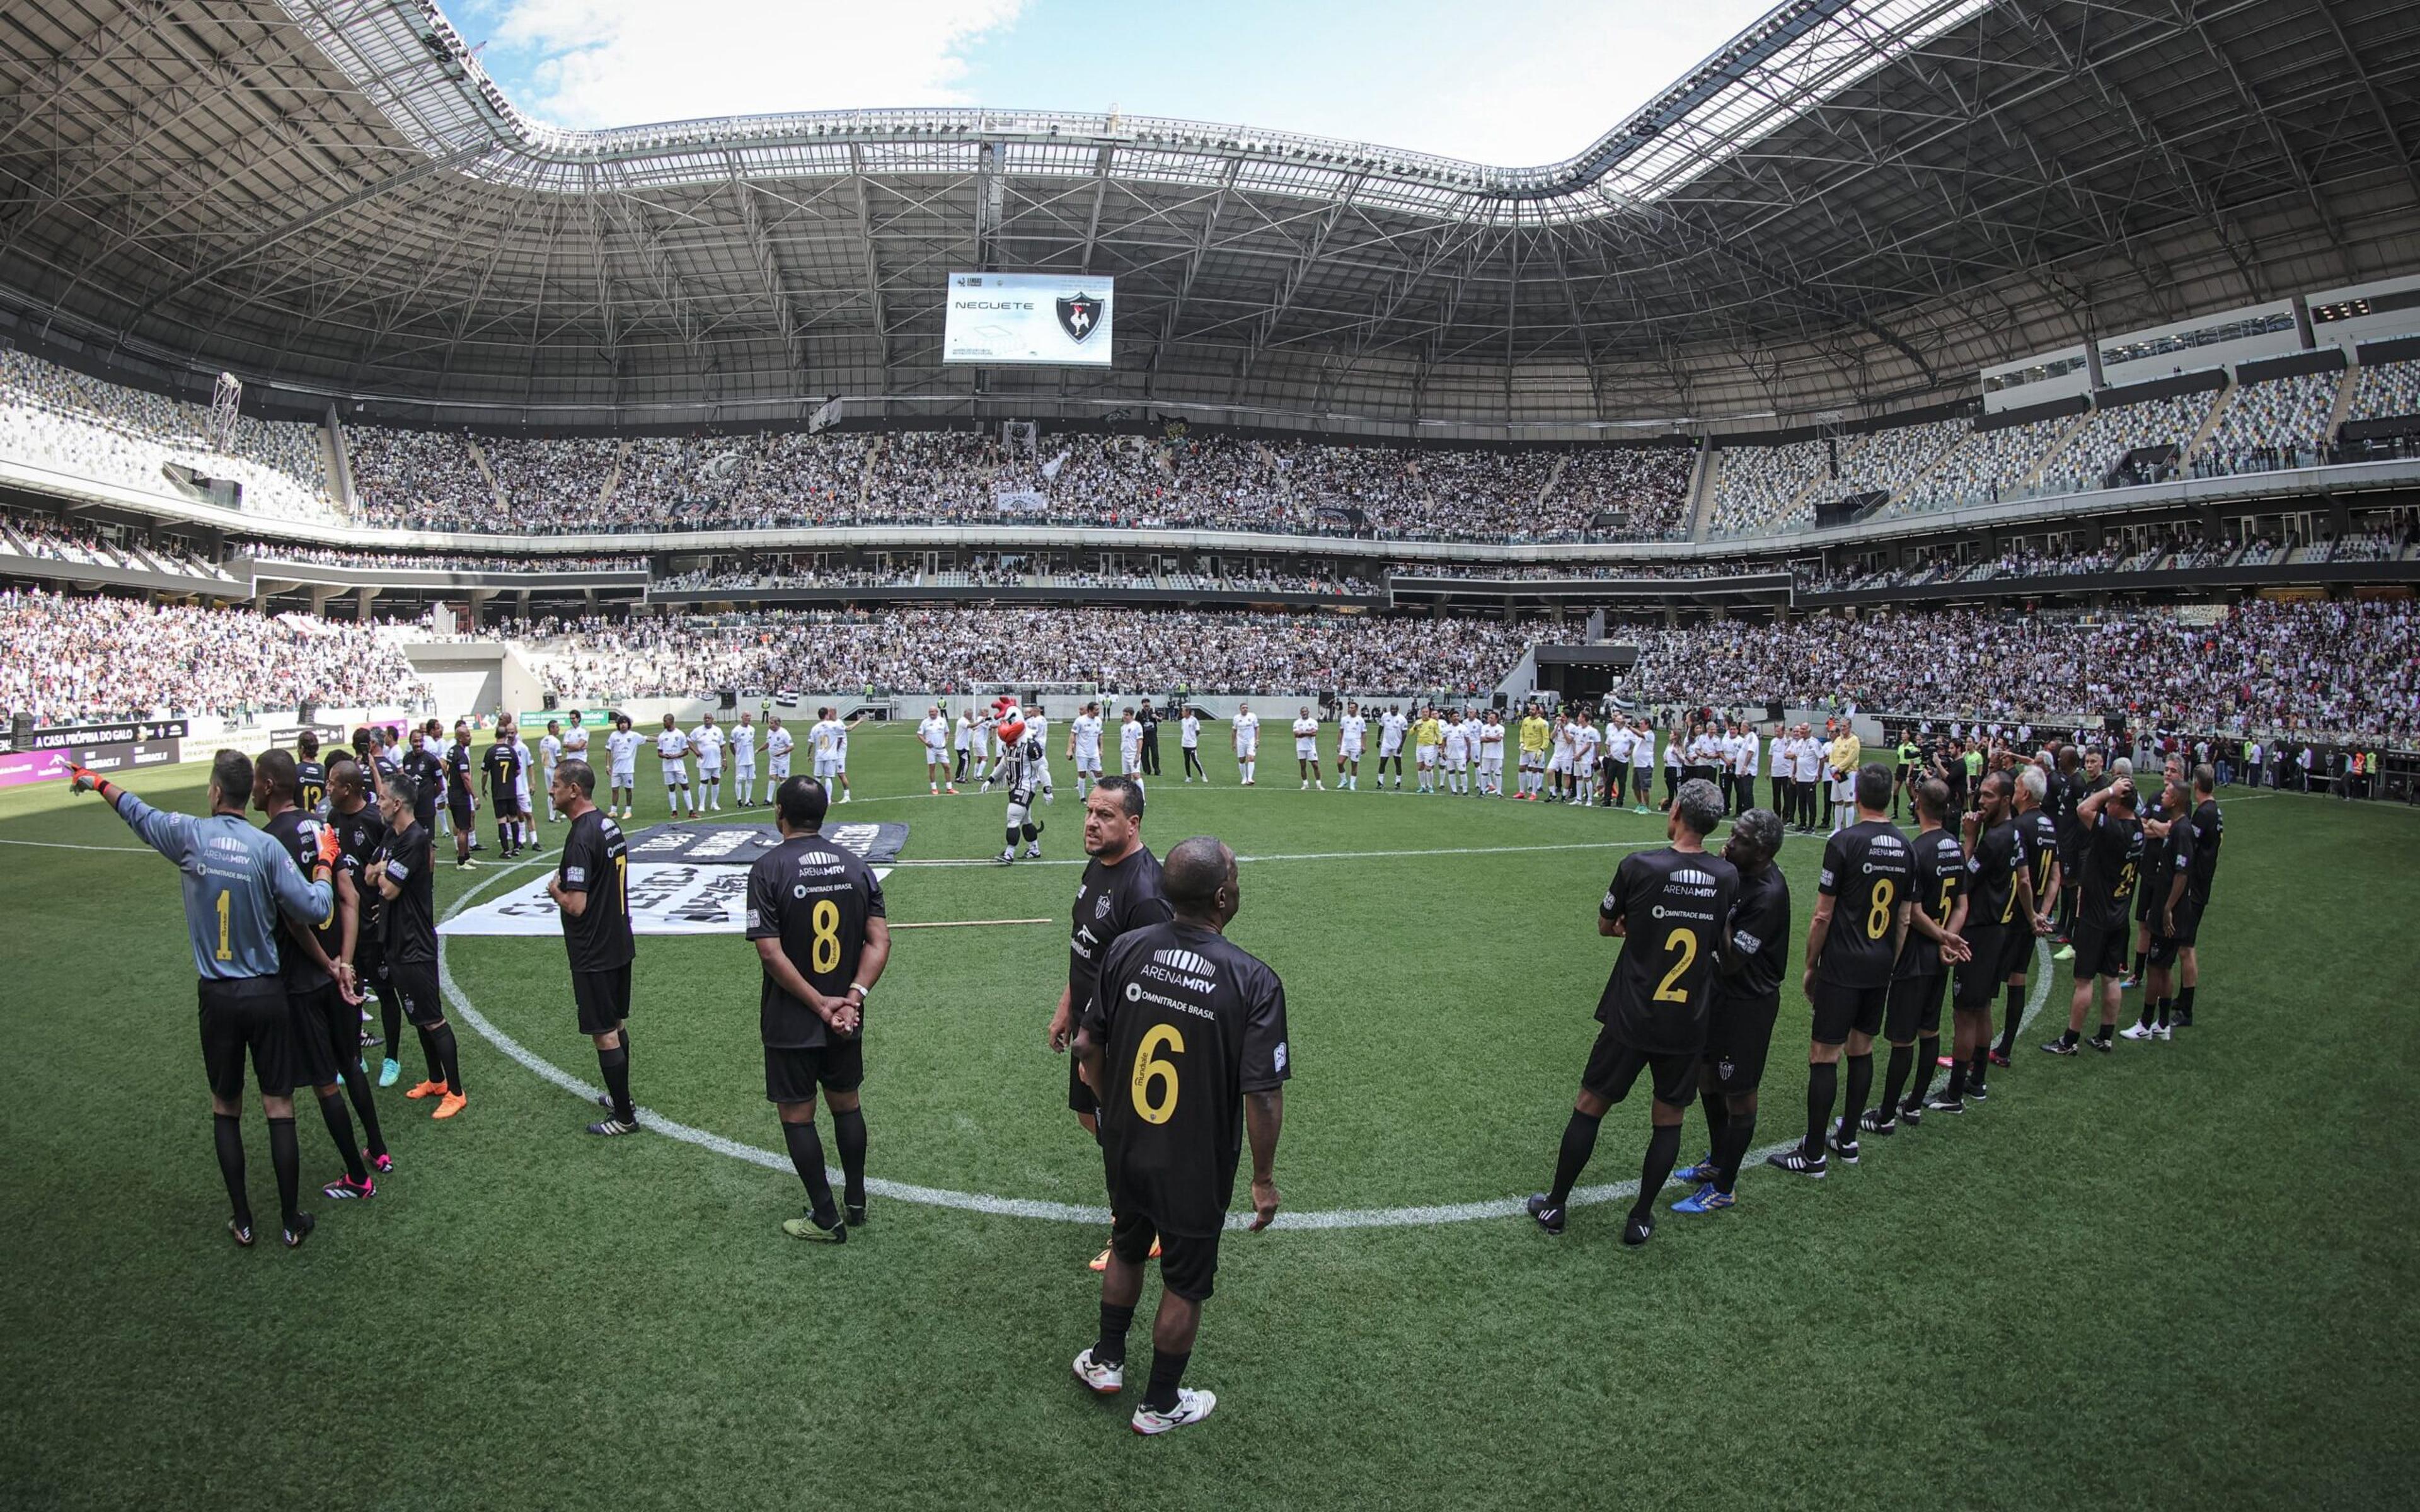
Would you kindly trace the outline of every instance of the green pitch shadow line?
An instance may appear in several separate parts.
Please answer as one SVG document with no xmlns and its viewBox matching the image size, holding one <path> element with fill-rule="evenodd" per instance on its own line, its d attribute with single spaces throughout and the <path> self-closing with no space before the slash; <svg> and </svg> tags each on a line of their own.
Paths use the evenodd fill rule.
<svg viewBox="0 0 2420 1512">
<path fill-rule="evenodd" d="M 1525 1198 L 1514 1197 L 1444 1205 L 1280 1212 L 1273 1228 L 1316 1230 L 1427 1226 L 1514 1216 L 1525 1212 Z M 889 1199 L 996 1215 L 1107 1227 L 1112 1216 L 1107 1208 L 955 1191 L 868 1177 L 867 1191 Z M 590 1103 L 602 1090 L 556 1067 L 520 1044 L 477 1011 L 449 970 L 444 935 L 440 932 L 438 962 L 441 989 L 453 1011 L 489 1043 L 533 1073 Z M 648 1131 L 784 1174 L 794 1169 L 787 1156 L 681 1124 L 645 1107 L 638 1109 Z M 2019 1033 L 2024 1033 L 2049 996 L 2054 966 L 2047 944 L 2036 941 L 2035 980 L 2021 1016 Z M 1634 1180 L 1574 1189 L 1569 1205 L 1588 1206 L 1635 1198 L 1639 1182 Z M 448 920 L 496 882 L 525 867 L 553 863 L 536 860 L 497 870 L 459 896 L 444 915 Z M 1772 1155 L 1796 1147 L 1799 1140 L 1787 1140 L 1751 1150 L 1743 1162 L 1743 1172 Z M 1227 1222 L 1230 1229 L 1245 1229 L 1252 1215 L 1234 1212 Z M 833 1168 L 827 1174 L 836 1182 L 843 1173 Z"/>
</svg>

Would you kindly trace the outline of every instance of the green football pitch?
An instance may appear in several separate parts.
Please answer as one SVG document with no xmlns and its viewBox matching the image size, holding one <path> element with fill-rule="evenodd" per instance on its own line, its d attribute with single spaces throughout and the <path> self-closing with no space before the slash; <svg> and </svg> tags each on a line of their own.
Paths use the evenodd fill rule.
<svg viewBox="0 0 2420 1512">
<path fill-rule="evenodd" d="M 0 1392 L 0 1503 L 197 1507 L 283 1500 L 361 1506 L 1604 1504 L 1903 1506 L 2409 1504 L 2414 1471 L 2416 1035 L 2403 995 L 2420 977 L 2420 814 L 2235 790 L 2216 899 L 2203 929 L 2199 1025 L 2174 1041 L 2061 1060 L 2035 1049 L 2065 1011 L 2067 970 L 1982 1109 L 1899 1134 L 1819 1184 L 1752 1168 L 1731 1212 L 1665 1220 L 1642 1251 L 1619 1245 L 1620 1203 L 1582 1206 L 1559 1240 L 1505 1210 L 1546 1180 L 1616 943 L 1594 934 L 1594 904 L 1623 849 L 1661 842 L 1661 817 L 1375 793 L 1297 793 L 1290 761 L 1267 760 L 1257 790 L 1153 781 L 1147 842 L 1216 833 L 1248 858 L 1233 937 L 1285 979 L 1295 1062 L 1278 1170 L 1288 1223 L 1228 1239 L 1188 1379 L 1220 1394 L 1210 1423 L 1153 1443 L 1085 1393 L 1067 1369 L 1096 1327 L 1098 1224 L 1034 1214 L 1103 1202 L 1097 1158 L 1063 1106 L 1065 1065 L 1043 1041 L 1063 964 L 1081 817 L 1064 761 L 1042 866 L 916 865 L 990 856 L 1001 843 L 1000 795 L 927 799 L 906 731 L 865 732 L 848 819 L 905 820 L 912 832 L 886 887 L 893 921 L 1050 920 L 903 933 L 869 1014 L 866 1106 L 877 1189 L 871 1225 L 835 1250 L 782 1236 L 802 1201 L 761 1088 L 753 949 L 735 936 L 641 940 L 631 1026 L 637 1100 L 684 1136 L 586 1137 L 596 1109 L 501 1047 L 593 1082 L 556 939 L 461 938 L 447 946 L 470 1106 L 442 1125 L 392 1088 L 380 1103 L 397 1168 L 367 1204 L 315 1198 L 338 1167 L 315 1115 L 298 1124 L 319 1233 L 299 1253 L 226 1242 L 175 878 L 100 802 L 52 784 L 0 795 L 0 1194 L 8 1369 Z M 1788 994 L 1765 1082 L 1760 1147 L 1802 1126 L 1807 1004 Z M 1643 1091 L 1608 1118 L 1587 1183 L 1633 1181 L 1648 1121 Z M 536 875 L 493 865 L 438 877 L 442 909 Z M 203 765 L 135 779 L 151 800 L 197 811 Z M 1793 836 L 1783 853 L 1803 935 L 1820 845 Z M 256 1208 L 275 1211 L 257 1104 L 246 1116 Z M 650 769 L 641 823 L 664 817 Z"/>
</svg>

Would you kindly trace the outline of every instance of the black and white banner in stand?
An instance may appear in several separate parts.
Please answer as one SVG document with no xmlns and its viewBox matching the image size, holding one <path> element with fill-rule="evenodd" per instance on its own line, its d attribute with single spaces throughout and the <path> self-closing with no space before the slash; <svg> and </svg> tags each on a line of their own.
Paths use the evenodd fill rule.
<svg viewBox="0 0 2420 1512">
<path fill-rule="evenodd" d="M 628 887 L 634 933 L 648 935 L 742 933 L 747 877 L 752 863 L 779 842 L 778 832 L 767 825 L 666 825 L 629 837 Z M 560 936 L 561 916 L 547 891 L 551 867 L 535 872 L 512 891 L 465 910 L 442 926 L 450 936 Z M 873 863 L 877 879 L 887 877 L 907 839 L 908 826 L 903 824 L 854 824 L 828 826 L 826 836 Z"/>
</svg>

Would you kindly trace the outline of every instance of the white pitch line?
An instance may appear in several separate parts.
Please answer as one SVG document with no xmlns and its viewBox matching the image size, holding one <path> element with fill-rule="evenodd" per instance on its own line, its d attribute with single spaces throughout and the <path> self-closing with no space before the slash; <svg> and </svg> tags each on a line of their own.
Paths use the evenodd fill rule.
<svg viewBox="0 0 2420 1512">
<path fill-rule="evenodd" d="M 1523 1196 L 1443 1205 L 1280 1212 L 1271 1227 L 1310 1230 L 1428 1226 L 1513 1216 L 1526 1211 Z M 890 1199 L 997 1215 L 1102 1226 L 1112 1216 L 1107 1208 L 935 1188 L 868 1177 L 867 1190 Z M 450 973 L 442 931 L 438 957 L 441 989 L 455 1011 L 481 1036 L 525 1069 L 591 1103 L 602 1091 L 530 1052 L 477 1011 Z M 792 1171 L 787 1155 L 751 1146 L 672 1120 L 641 1106 L 646 1130 L 772 1170 Z M 2024 1034 L 2048 997 L 2055 968 L 2047 944 L 2036 941 L 2036 979 L 2020 1019 L 2019 1033 Z M 1634 1180 L 1574 1189 L 1569 1206 L 1588 1206 L 1635 1198 L 1639 1184 Z M 520 863 L 491 873 L 458 898 L 444 917 L 450 919 L 494 881 L 539 861 Z M 1743 1159 L 1743 1174 L 1770 1155 L 1794 1148 L 1801 1142 L 1794 1138 L 1750 1150 Z M 1253 1215 L 1231 1212 L 1226 1227 L 1244 1230 Z M 827 1173 L 835 1181 L 843 1175 L 834 1167 Z"/>
<path fill-rule="evenodd" d="M 141 845 L 98 845 L 8 839 L 0 841 L 0 844 L 95 852 L 154 854 L 151 847 Z"/>
</svg>

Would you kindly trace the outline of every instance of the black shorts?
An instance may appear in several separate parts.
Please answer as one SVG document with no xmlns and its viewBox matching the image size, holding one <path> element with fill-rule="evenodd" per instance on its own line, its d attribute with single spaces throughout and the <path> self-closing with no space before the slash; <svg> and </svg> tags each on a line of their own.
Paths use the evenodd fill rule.
<svg viewBox="0 0 2420 1512">
<path fill-rule="evenodd" d="M 2193 947 L 2196 944 L 2198 928 L 2205 906 L 2204 903 L 2189 891 L 2176 905 L 2174 912 L 2175 932 L 2172 937 L 2180 949 Z"/>
<path fill-rule="evenodd" d="M 778 1103 L 813 1102 L 819 1088 L 830 1092 L 851 1092 L 862 1086 L 862 1034 L 851 1038 L 829 1040 L 825 1046 L 814 1048 L 783 1048 L 768 1046 L 764 1049 L 767 1100 Z"/>
<path fill-rule="evenodd" d="M 2133 917 L 2137 921 L 2149 925 L 2153 918 L 2156 909 L 2154 904 L 2153 890 L 2149 887 L 2139 887 L 2136 890 Z"/>
<path fill-rule="evenodd" d="M 490 809 L 492 817 L 498 820 L 520 817 L 521 810 L 517 794 L 507 794 L 503 795 L 491 795 Z"/>
<path fill-rule="evenodd" d="M 1813 1019 L 1811 1037 L 1815 1042 L 1830 1045 L 1844 1044 L 1853 1031 L 1871 1038 L 1883 1032 L 1890 990 L 1887 982 L 1869 987 L 1854 987 L 1824 980 L 1819 977 L 1812 995 Z"/>
<path fill-rule="evenodd" d="M 474 812 L 472 797 L 467 793 L 449 796 L 447 807 L 454 823 L 458 827 L 469 826 L 473 821 Z"/>
<path fill-rule="evenodd" d="M 1916 977 L 1894 980 L 1889 986 L 1885 1015 L 1885 1038 L 1893 1044 L 1922 1037 L 1938 1037 L 1945 991 L 1949 973 L 1946 970 Z M 1930 940 L 1917 940 L 1915 944 L 1931 947 Z"/>
<path fill-rule="evenodd" d="M 2079 922 L 2071 936 L 2074 954 L 2072 967 L 2075 980 L 2084 980 L 2100 976 L 2121 977 L 2125 974 L 2128 944 L 2128 930 L 2123 920 L 2105 929 Z"/>
<path fill-rule="evenodd" d="M 1219 1239 L 1217 1232 L 1207 1237 L 1181 1236 L 1161 1232 L 1149 1213 L 1119 1210 L 1114 1200 L 1110 1247 L 1121 1260 L 1139 1267 L 1148 1260 L 1155 1239 L 1162 1249 L 1159 1264 L 1165 1290 L 1197 1304 L 1207 1300 L 1213 1293 Z"/>
<path fill-rule="evenodd" d="M 2146 957 L 2147 965 L 2165 969 L 2176 965 L 2182 943 L 2176 938 L 2162 934 L 2154 923 L 2149 938 Z"/>
<path fill-rule="evenodd" d="M 570 973 L 580 1032 L 593 1036 L 616 1031 L 628 1016 L 631 988 L 631 965 L 628 964 L 608 970 L 587 971 L 575 970 Z"/>
<path fill-rule="evenodd" d="M 238 1099 L 243 1091 L 245 1059 L 249 1054 L 254 1077 L 262 1097 L 289 1097 L 295 1085 L 293 1016 L 283 983 L 275 977 L 202 980 L 198 983 L 199 1027 L 207 1081 L 215 1097 Z"/>
<path fill-rule="evenodd" d="M 1068 1053 L 1069 1061 L 1067 1104 L 1070 1110 L 1081 1115 L 1097 1115 L 1099 1107 L 1098 1100 L 1091 1088 L 1081 1078 L 1078 1058 L 1071 1049 Z"/>
<path fill-rule="evenodd" d="M 313 989 L 287 993 L 295 1047 L 293 1064 L 297 1084 L 318 1088 L 340 1081 L 344 1069 L 359 1057 L 359 1011 L 345 1000 L 333 981 Z"/>
<path fill-rule="evenodd" d="M 1699 1053 L 1664 1054 L 1638 1051 L 1620 1040 L 1611 1026 L 1602 1027 L 1583 1073 L 1582 1086 L 1588 1091 L 1616 1104 L 1623 1101 L 1642 1069 L 1651 1072 L 1654 1099 L 1668 1105 L 1684 1107 L 1694 1091 Z"/>
<path fill-rule="evenodd" d="M 443 1020 L 444 1011 L 435 963 L 427 962 L 391 963 L 389 967 L 393 989 L 400 993 L 404 1015 L 416 1027 L 432 1027 Z"/>
<path fill-rule="evenodd" d="M 2030 929 L 2022 931 L 1995 925 L 1970 929 L 1964 936 L 1972 953 L 1969 960 L 1955 966 L 1953 1003 L 1959 1009 L 1972 1010 L 1989 1006 L 1997 996 L 2009 973 L 2009 964 L 2013 945 L 2031 946 Z"/>
<path fill-rule="evenodd" d="M 1751 1093 L 1758 1088 L 1768 1056 L 1772 1033 L 1778 1012 L 1778 992 L 1760 998 L 1737 998 L 1715 994 L 1710 1003 L 1708 1043 L 1702 1057 L 1716 1089 L 1727 1094 Z"/>
</svg>

